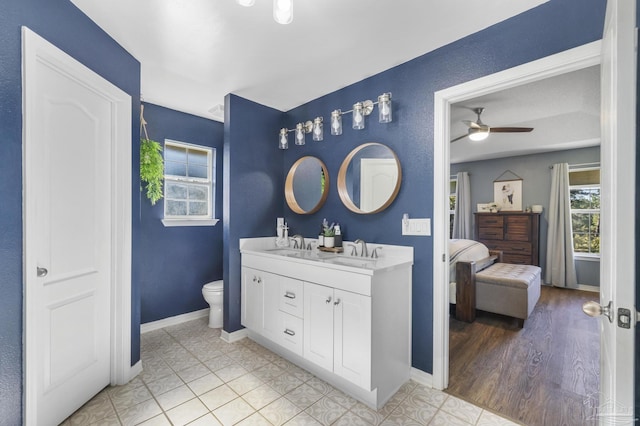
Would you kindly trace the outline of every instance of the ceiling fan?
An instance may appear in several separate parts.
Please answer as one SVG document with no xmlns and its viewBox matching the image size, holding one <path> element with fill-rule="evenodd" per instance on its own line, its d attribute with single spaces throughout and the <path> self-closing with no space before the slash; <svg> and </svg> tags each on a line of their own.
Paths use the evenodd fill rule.
<svg viewBox="0 0 640 426">
<path fill-rule="evenodd" d="M 472 109 L 477 115 L 477 121 L 463 120 L 463 121 L 469 128 L 467 134 L 458 137 L 450 141 L 454 142 L 469 136 L 472 141 L 481 141 L 487 138 L 490 133 L 515 133 L 530 132 L 534 129 L 530 127 L 491 127 L 483 123 L 480 116 L 484 110 L 484 107 L 480 107 Z"/>
</svg>

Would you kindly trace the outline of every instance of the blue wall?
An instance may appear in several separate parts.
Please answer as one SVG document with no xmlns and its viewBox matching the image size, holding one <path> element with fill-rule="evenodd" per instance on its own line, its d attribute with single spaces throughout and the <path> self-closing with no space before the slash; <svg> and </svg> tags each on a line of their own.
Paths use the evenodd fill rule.
<svg viewBox="0 0 640 426">
<path fill-rule="evenodd" d="M 342 136 L 331 136 L 327 130 L 324 142 L 309 142 L 303 147 L 292 146 L 285 152 L 282 174 L 286 173 L 296 159 L 303 155 L 315 155 L 327 164 L 331 180 L 331 188 L 326 204 L 316 214 L 302 216 L 293 214 L 285 204 L 284 211 L 293 233 L 314 236 L 323 217 L 341 223 L 345 239 L 361 238 L 381 243 L 413 246 L 415 258 L 413 273 L 413 367 L 432 373 L 433 314 L 432 309 L 432 275 L 433 243 L 430 237 L 401 237 L 401 219 L 404 212 L 413 217 L 433 217 L 433 92 L 597 40 L 601 38 L 605 8 L 605 0 L 552 0 L 532 10 L 396 67 L 296 108 L 286 114 L 285 125 L 291 128 L 295 123 L 321 115 L 327 120 L 332 110 L 339 108 L 347 110 L 357 101 L 373 99 L 384 92 L 393 92 L 394 122 L 379 125 L 376 112 L 367 118 L 366 129 L 359 131 L 350 129 L 351 116 L 345 116 L 343 122 L 344 130 Z M 342 159 L 356 146 L 369 141 L 381 142 L 392 148 L 401 160 L 403 175 L 402 187 L 395 202 L 384 212 L 373 215 L 358 215 L 350 212 L 341 204 L 334 184 Z M 270 141 L 275 147 L 278 128 L 274 126 L 270 131 Z"/>
<path fill-rule="evenodd" d="M 140 281 L 141 305 L 141 322 L 145 323 L 209 307 L 200 292 L 203 284 L 215 280 L 222 279 L 222 222 L 212 227 L 164 227 L 162 223 L 164 205 L 162 199 L 153 206 L 143 194 L 141 204 Z M 145 103 L 144 113 L 150 138 L 164 145 L 164 140 L 168 139 L 215 148 L 216 154 L 215 218 L 222 218 L 222 174 L 223 140 L 224 127 L 222 123 L 198 117 L 151 104 Z"/>
<path fill-rule="evenodd" d="M 543 278 L 546 265 L 548 214 L 552 172 L 548 167 L 556 163 L 565 162 L 572 164 L 600 162 L 600 150 L 598 146 L 586 148 L 551 152 L 522 156 L 507 157 L 489 160 L 455 164 L 451 164 L 451 176 L 459 172 L 466 171 L 470 173 L 471 199 L 471 206 L 475 213 L 477 203 L 486 203 L 494 200 L 493 181 L 505 171 L 510 170 L 523 179 L 523 208 L 535 204 L 543 205 L 543 212 L 540 219 L 540 242 L 539 247 L 540 265 L 543 271 Z M 579 284 L 595 286 L 599 286 L 599 262 L 593 260 L 585 261 L 576 261 L 576 266 Z"/>
<path fill-rule="evenodd" d="M 0 127 L 2 134 L 0 141 L 0 250 L 0 325 L 0 423 L 13 425 L 22 424 L 22 298 L 23 284 L 22 267 L 22 146 L 21 112 L 22 106 L 21 63 L 21 26 L 25 25 L 63 50 L 132 96 L 132 140 L 137 140 L 139 124 L 140 64 L 67 0 L 3 0 L 0 19 Z M 133 188 L 132 265 L 132 364 L 139 360 L 139 295 L 137 287 L 139 273 L 138 262 L 140 249 L 139 240 L 139 153 L 136 144 L 132 149 Z"/>
<path fill-rule="evenodd" d="M 284 180 L 282 155 L 277 143 L 278 130 L 282 127 L 282 112 L 255 103 L 234 95 L 228 95 L 225 99 L 224 149 L 223 170 L 223 211 L 224 227 L 223 231 L 224 273 L 224 331 L 233 332 L 242 328 L 240 321 L 240 292 L 241 288 L 239 238 L 275 236 L 276 228 L 276 218 L 282 216 L 284 195 Z"/>
</svg>

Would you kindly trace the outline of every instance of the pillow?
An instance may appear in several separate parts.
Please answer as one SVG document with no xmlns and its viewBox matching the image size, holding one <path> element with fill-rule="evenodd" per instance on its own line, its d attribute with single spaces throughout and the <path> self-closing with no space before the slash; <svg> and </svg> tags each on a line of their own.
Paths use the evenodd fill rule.
<svg viewBox="0 0 640 426">
<path fill-rule="evenodd" d="M 450 282 L 455 282 L 456 264 L 459 261 L 477 261 L 485 258 L 489 256 L 489 249 L 483 244 L 472 240 L 460 239 L 450 239 L 449 244 L 450 266 Z"/>
</svg>

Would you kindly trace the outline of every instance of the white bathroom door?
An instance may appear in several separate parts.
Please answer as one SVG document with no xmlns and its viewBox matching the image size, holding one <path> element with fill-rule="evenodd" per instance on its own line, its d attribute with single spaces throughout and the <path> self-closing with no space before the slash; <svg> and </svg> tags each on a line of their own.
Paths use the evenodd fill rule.
<svg viewBox="0 0 640 426">
<path fill-rule="evenodd" d="M 110 383 L 111 342 L 112 200 L 111 176 L 114 134 L 117 130 L 114 120 L 115 110 L 110 99 L 103 94 L 119 90 L 35 34 L 25 29 L 23 57 L 24 67 L 24 130 L 25 310 L 25 365 L 26 423 L 30 425 L 57 425 Z"/>
<path fill-rule="evenodd" d="M 634 228 L 636 210 L 635 201 L 635 153 L 636 91 L 635 2 L 626 0 L 608 0 L 602 44 L 601 86 L 602 90 L 601 198 L 601 243 L 600 304 L 606 306 L 611 302 L 611 321 L 603 315 L 600 320 L 601 356 L 599 416 L 601 424 L 632 424 L 634 416 L 634 375 L 636 311 L 635 303 L 635 251 Z"/>
</svg>

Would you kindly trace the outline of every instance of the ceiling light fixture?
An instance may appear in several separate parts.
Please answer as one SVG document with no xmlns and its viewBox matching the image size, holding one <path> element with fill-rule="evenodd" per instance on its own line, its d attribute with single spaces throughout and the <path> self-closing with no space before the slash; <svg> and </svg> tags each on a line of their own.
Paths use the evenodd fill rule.
<svg viewBox="0 0 640 426">
<path fill-rule="evenodd" d="M 305 145 L 306 141 L 306 134 L 313 132 L 312 139 L 315 141 L 323 141 L 323 117 L 316 117 L 313 121 L 309 120 L 304 122 L 297 123 L 293 129 L 281 128 L 279 134 L 279 149 L 288 149 L 289 146 L 288 141 L 288 132 L 294 132 L 294 137 L 295 145 Z"/>
<path fill-rule="evenodd" d="M 285 25 L 291 23 L 293 19 L 293 0 L 273 0 L 273 18 L 277 23 Z M 236 0 L 237 3 L 243 6 L 248 7 L 255 5 L 255 0 Z"/>
<path fill-rule="evenodd" d="M 273 16 L 276 22 L 280 24 L 288 24 L 292 22 L 293 18 L 293 0 L 274 0 L 273 7 Z"/>
<path fill-rule="evenodd" d="M 375 105 L 378 105 L 379 111 L 379 123 L 388 123 L 392 121 L 392 104 L 391 102 L 392 94 L 389 92 L 378 96 L 378 101 L 374 102 L 368 100 L 355 103 L 352 110 L 342 112 L 339 108 L 331 112 L 331 135 L 342 135 L 342 115 L 348 113 L 352 113 L 352 128 L 358 130 L 365 129 L 365 117 L 371 114 Z"/>
<path fill-rule="evenodd" d="M 469 129 L 468 134 L 469 139 L 472 141 L 477 142 L 485 140 L 489 135 L 490 131 L 489 127 L 485 127 L 487 128 L 477 129 Z"/>
</svg>

